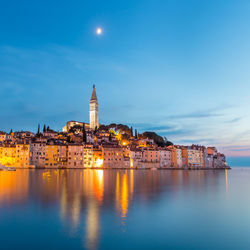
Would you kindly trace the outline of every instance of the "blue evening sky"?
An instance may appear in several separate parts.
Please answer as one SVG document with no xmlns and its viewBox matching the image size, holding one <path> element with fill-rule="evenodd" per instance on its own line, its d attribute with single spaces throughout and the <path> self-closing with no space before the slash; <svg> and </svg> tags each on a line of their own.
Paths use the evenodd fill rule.
<svg viewBox="0 0 250 250">
<path fill-rule="evenodd" d="M 175 143 L 184 144 L 194 143 L 217 146 L 222 152 L 232 156 L 250 156 L 250 1 L 238 0 L 221 1 L 217 0 L 180 0 L 102 1 L 22 0 L 1 0 L 0 5 L 0 130 L 36 130 L 38 124 L 47 124 L 59 131 L 68 120 L 78 120 L 88 122 L 89 118 L 88 107 L 93 82 L 96 86 L 100 109 L 100 122 L 105 124 L 113 122 L 131 125 L 141 131 L 152 130 L 166 137 Z M 103 28 L 103 35 L 97 36 L 94 29 L 99 26 Z"/>
</svg>

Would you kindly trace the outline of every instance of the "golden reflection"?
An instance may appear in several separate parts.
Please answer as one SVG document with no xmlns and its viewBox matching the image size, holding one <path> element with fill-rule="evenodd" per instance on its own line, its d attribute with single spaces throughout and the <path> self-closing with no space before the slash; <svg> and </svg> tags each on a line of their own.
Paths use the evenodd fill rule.
<svg viewBox="0 0 250 250">
<path fill-rule="evenodd" d="M 13 202 L 22 201 L 26 199 L 28 195 L 29 179 L 29 172 L 28 170 L 25 170 L 21 171 L 17 171 L 13 172 L 7 171 L 0 171 L 0 205 L 5 202 Z"/>
<path fill-rule="evenodd" d="M 18 201 L 25 201 L 29 196 L 40 203 L 45 211 L 51 204 L 60 205 L 59 209 L 61 221 L 65 226 L 65 231 L 77 237 L 82 234 L 84 247 L 88 249 L 97 249 L 99 244 L 100 230 L 101 212 L 105 213 L 108 210 L 119 216 L 121 228 L 124 232 L 126 221 L 129 215 L 129 211 L 135 193 L 136 199 L 141 201 L 145 206 L 157 194 L 167 189 L 168 195 L 174 196 L 177 190 L 196 190 L 199 192 L 206 189 L 208 180 L 213 181 L 217 175 L 210 173 L 208 175 L 206 171 L 148 171 L 126 170 L 110 170 L 94 169 L 82 170 L 78 169 L 72 170 L 64 169 L 66 170 L 18 170 L 14 172 L 0 171 L 0 205 Z M 226 192 L 228 192 L 228 173 L 225 169 L 225 180 Z M 216 187 L 216 181 L 214 181 L 213 187 Z"/>
<path fill-rule="evenodd" d="M 62 184 L 62 189 L 60 203 L 61 213 L 61 217 L 63 220 L 66 216 L 67 212 L 67 188 L 66 183 L 64 180 Z"/>
<path fill-rule="evenodd" d="M 127 171 L 126 171 L 120 175 L 118 171 L 116 177 L 116 208 L 120 215 L 122 219 L 122 225 L 125 225 L 125 221 L 127 216 L 129 205 L 130 199 L 131 199 L 133 195 L 134 185 L 134 174 L 133 170 L 131 171 L 129 171 L 129 175 Z"/>
<path fill-rule="evenodd" d="M 96 202 L 92 199 L 88 202 L 87 209 L 86 228 L 86 232 L 85 247 L 88 249 L 92 250 L 97 249 L 98 240 L 99 236 L 99 208 Z"/>
<path fill-rule="evenodd" d="M 134 170 L 131 170 L 130 173 L 130 190 L 131 194 L 133 194 L 134 186 Z"/>
<path fill-rule="evenodd" d="M 116 179 L 116 208 L 119 212 L 120 208 L 119 210 L 120 203 L 119 199 L 120 195 L 120 181 L 119 172 L 117 172 Z"/>
<path fill-rule="evenodd" d="M 80 195 L 78 191 L 77 193 L 75 193 L 72 206 L 72 213 L 73 229 L 77 230 L 76 229 L 78 228 L 80 219 L 81 206 Z"/>
<path fill-rule="evenodd" d="M 122 215 L 121 213 L 122 218 L 126 218 L 126 217 L 128 210 L 128 203 L 129 205 L 128 196 L 128 186 L 127 173 L 125 173 L 122 178 L 122 182 L 121 197 L 121 209 Z"/>
</svg>

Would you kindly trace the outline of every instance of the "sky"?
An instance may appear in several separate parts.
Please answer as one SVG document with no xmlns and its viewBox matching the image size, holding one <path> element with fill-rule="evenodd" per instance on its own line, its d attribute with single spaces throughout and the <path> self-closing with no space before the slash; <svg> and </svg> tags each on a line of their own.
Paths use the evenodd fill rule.
<svg viewBox="0 0 250 250">
<path fill-rule="evenodd" d="M 177 144 L 189 145 L 193 143 L 216 147 L 228 156 L 250 156 L 250 29 L 250 1 L 238 0 L 219 1 L 215 0 L 179 0 L 87 1 L 79 0 L 65 1 L 1 0 L 0 8 L 0 130 L 27 130 L 36 131 L 38 124 L 46 124 L 56 130 L 61 130 L 68 120 L 89 121 L 89 103 L 93 84 L 95 84 L 99 103 L 99 118 L 101 124 L 120 123 L 132 126 L 140 131 L 154 131 Z M 102 35 L 97 35 L 95 31 L 98 26 L 103 29 Z"/>
</svg>

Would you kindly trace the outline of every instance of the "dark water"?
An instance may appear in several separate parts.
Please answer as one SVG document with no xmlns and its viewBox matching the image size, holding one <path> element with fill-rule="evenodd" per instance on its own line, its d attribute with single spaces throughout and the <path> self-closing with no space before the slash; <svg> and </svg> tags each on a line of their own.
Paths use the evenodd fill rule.
<svg viewBox="0 0 250 250">
<path fill-rule="evenodd" d="M 238 169 L 227 171 L 147 171 L 83 170 L 48 171 L 38 170 L 19 170 L 15 172 L 0 172 L 0 249 L 230 249 L 250 249 L 250 169 Z"/>
</svg>

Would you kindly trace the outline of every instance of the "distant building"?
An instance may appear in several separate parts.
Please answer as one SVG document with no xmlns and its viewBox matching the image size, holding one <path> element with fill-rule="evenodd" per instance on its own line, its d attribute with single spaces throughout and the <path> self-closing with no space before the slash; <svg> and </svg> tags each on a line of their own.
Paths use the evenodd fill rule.
<svg viewBox="0 0 250 250">
<path fill-rule="evenodd" d="M 185 164 L 185 160 L 182 155 L 182 148 L 180 146 L 176 145 L 173 145 L 168 147 L 169 148 L 171 148 L 172 152 L 172 166 L 176 168 L 180 168 L 184 166 Z"/>
<path fill-rule="evenodd" d="M 86 127 L 84 128 L 88 130 L 90 127 L 88 123 L 81 122 L 77 121 L 68 121 L 66 125 L 63 127 L 62 131 L 65 132 L 69 132 L 69 130 L 73 127 L 77 125 L 81 127 Z"/>
<path fill-rule="evenodd" d="M 69 144 L 68 147 L 68 162 L 67 167 L 70 168 L 82 168 L 84 164 L 84 152 L 83 147 L 85 146 L 78 144 L 80 145 L 74 144 Z"/>
<path fill-rule="evenodd" d="M 104 167 L 108 167 L 110 168 L 114 167 L 116 168 L 123 167 L 124 160 L 123 151 L 122 147 L 113 145 L 102 145 L 103 164 Z"/>
<path fill-rule="evenodd" d="M 193 145 L 191 146 L 187 146 L 182 148 L 182 153 L 184 160 L 184 165 L 190 167 L 205 167 L 204 149 L 204 147 L 200 146 Z"/>
<path fill-rule="evenodd" d="M 95 85 L 93 85 L 93 89 L 92 94 L 90 101 L 90 129 L 94 130 L 97 126 L 98 129 L 99 125 L 99 118 L 98 103 L 95 87 Z"/>
<path fill-rule="evenodd" d="M 160 148 L 159 149 L 159 157 L 160 167 L 170 167 L 171 165 L 172 157 L 172 153 L 170 149 Z"/>
<path fill-rule="evenodd" d="M 21 168 L 27 168 L 29 167 L 30 155 L 30 145 L 28 144 L 11 144 L 8 143 L 0 145 L 0 164 L 7 166 Z"/>
<path fill-rule="evenodd" d="M 159 151 L 157 149 L 148 147 L 143 150 L 142 159 L 143 162 L 152 163 L 159 163 Z"/>
<path fill-rule="evenodd" d="M 0 132 L 0 142 L 2 142 L 6 140 L 6 133 L 1 131 Z"/>
</svg>

